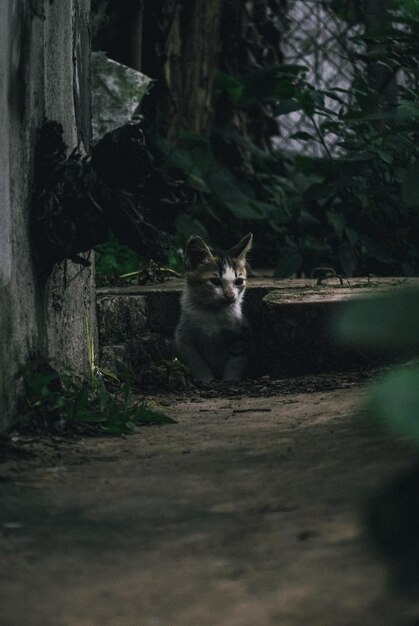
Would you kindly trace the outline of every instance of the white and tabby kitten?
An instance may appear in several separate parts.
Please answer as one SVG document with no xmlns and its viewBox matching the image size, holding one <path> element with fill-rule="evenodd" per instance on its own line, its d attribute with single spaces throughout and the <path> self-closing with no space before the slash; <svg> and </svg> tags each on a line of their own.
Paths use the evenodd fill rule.
<svg viewBox="0 0 419 626">
<path fill-rule="evenodd" d="M 242 305 L 246 282 L 246 255 L 252 244 L 252 234 L 249 234 L 227 252 L 211 251 L 200 237 L 195 236 L 190 239 L 186 248 L 186 263 L 185 286 L 181 300 L 181 317 L 175 333 L 176 346 L 180 357 L 191 370 L 191 374 L 196 380 L 206 383 L 216 379 L 227 381 L 238 380 L 242 377 L 248 358 L 250 333 L 242 312 Z"/>
</svg>

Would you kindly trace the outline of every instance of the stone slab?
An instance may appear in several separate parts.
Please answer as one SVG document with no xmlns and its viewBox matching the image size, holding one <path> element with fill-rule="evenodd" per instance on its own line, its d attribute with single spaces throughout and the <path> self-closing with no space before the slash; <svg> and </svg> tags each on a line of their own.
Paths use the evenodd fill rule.
<svg viewBox="0 0 419 626">
<path fill-rule="evenodd" d="M 116 296 L 108 295 L 98 299 L 97 304 L 97 314 L 99 335 L 104 345 L 115 344 L 140 336 L 147 326 L 148 320 L 147 302 L 145 296 Z"/>
<path fill-rule="evenodd" d="M 377 362 L 378 356 L 344 348 L 337 343 L 335 333 L 335 320 L 349 300 L 370 297 L 377 293 L 384 293 L 408 287 L 419 287 L 419 279 L 389 278 L 372 279 L 356 279 L 344 285 L 329 282 L 325 285 L 314 284 L 310 286 L 273 291 L 264 297 L 262 307 L 260 351 L 260 370 L 277 376 L 319 372 L 335 369 L 340 370 L 355 367 L 366 366 Z"/>
</svg>

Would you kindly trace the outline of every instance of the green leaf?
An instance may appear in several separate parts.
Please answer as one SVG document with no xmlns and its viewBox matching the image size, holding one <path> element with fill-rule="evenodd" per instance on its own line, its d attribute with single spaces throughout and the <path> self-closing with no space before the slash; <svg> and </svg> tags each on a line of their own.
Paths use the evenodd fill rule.
<svg viewBox="0 0 419 626">
<path fill-rule="evenodd" d="M 85 411 L 88 401 L 88 390 L 86 386 L 83 386 L 79 391 L 77 395 L 74 403 L 73 412 L 73 419 L 78 420 L 80 415 Z"/>
<path fill-rule="evenodd" d="M 54 394 L 54 396 L 49 400 L 48 405 L 48 410 L 50 411 L 54 411 L 58 409 L 61 409 L 65 407 L 67 403 L 67 399 L 64 397 L 58 394 Z"/>
<path fill-rule="evenodd" d="M 240 99 L 243 94 L 244 89 L 244 85 L 236 78 L 223 72 L 219 71 L 217 74 L 215 82 L 215 88 L 221 91 L 225 91 L 229 96 L 231 100 L 232 104 L 237 105 Z"/>
<path fill-rule="evenodd" d="M 357 111 L 353 111 L 343 116 L 342 119 L 349 121 L 353 124 L 358 123 L 362 123 L 368 121 L 390 121 L 395 119 L 395 114 L 392 112 L 380 112 L 366 113 Z"/>
<path fill-rule="evenodd" d="M 226 206 L 235 216 L 241 219 L 260 219 L 260 215 L 250 205 L 251 198 L 241 190 L 239 182 L 228 169 L 220 165 L 218 168 L 209 174 L 208 181 L 214 193 L 218 198 L 220 202 Z"/>
<path fill-rule="evenodd" d="M 302 105 L 294 98 L 287 98 L 281 100 L 274 106 L 273 111 L 273 116 L 278 116 L 290 113 L 301 109 Z"/>
<path fill-rule="evenodd" d="M 336 190 L 330 184 L 326 183 L 315 183 L 309 187 L 304 193 L 304 199 L 309 200 L 315 200 L 326 199 L 335 194 Z"/>
<path fill-rule="evenodd" d="M 106 422 L 106 416 L 104 413 L 87 410 L 79 410 L 76 416 L 76 421 L 86 423 L 99 423 Z"/>
<path fill-rule="evenodd" d="M 256 70 L 245 75 L 240 76 L 239 79 L 244 86 L 244 90 L 238 104 L 243 107 L 246 107 L 256 103 L 277 101 L 279 97 L 289 97 L 293 96 L 296 90 L 295 84 L 296 76 L 307 71 L 307 67 L 294 65 L 277 65 Z"/>
<path fill-rule="evenodd" d="M 247 137 L 243 135 L 235 129 L 230 130 L 230 131 L 220 135 L 222 139 L 226 139 L 238 145 L 246 150 L 250 153 L 259 158 L 263 160 L 267 160 L 272 161 L 273 159 L 271 154 L 264 150 L 260 148 L 253 142 Z"/>
<path fill-rule="evenodd" d="M 418 353 L 419 349 L 419 290 L 399 288 L 396 293 L 375 295 L 375 297 L 361 297 L 357 300 L 347 303 L 338 321 L 337 332 L 340 339 L 346 344 L 385 353 L 391 352 L 408 355 Z"/>
<path fill-rule="evenodd" d="M 126 427 L 126 425 L 110 425 L 112 426 L 100 424 L 100 432 L 111 435 L 117 435 L 132 434 L 133 430 L 132 428 Z"/>
<path fill-rule="evenodd" d="M 305 93 L 301 93 L 297 97 L 305 113 L 310 117 L 315 113 L 316 106 L 317 104 L 315 94 Z"/>
<path fill-rule="evenodd" d="M 176 220 L 176 224 L 177 234 L 180 239 L 182 247 L 186 244 L 187 240 L 193 235 L 197 235 L 201 236 L 204 240 L 208 238 L 208 234 L 207 230 L 203 224 L 197 219 L 185 213 L 181 213 Z"/>
<path fill-rule="evenodd" d="M 387 375 L 372 388 L 366 407 L 369 413 L 375 418 L 383 422 L 387 428 L 397 435 L 406 437 L 419 445 L 419 367 L 414 367 L 396 370 Z"/>
<path fill-rule="evenodd" d="M 394 264 L 395 260 L 386 253 L 386 249 L 383 246 L 381 241 L 373 238 L 366 234 L 362 234 L 360 238 L 363 245 L 365 251 L 367 255 L 374 259 L 386 264 Z"/>
<path fill-rule="evenodd" d="M 286 206 L 259 201 L 253 201 L 251 204 L 259 211 L 262 219 L 266 219 L 270 221 L 270 227 L 274 229 L 278 230 L 279 225 L 287 224 L 290 220 L 290 215 L 288 210 Z"/>
<path fill-rule="evenodd" d="M 354 229 L 347 227 L 344 229 L 348 240 L 352 247 L 353 247 L 358 243 L 359 239 L 359 235 Z"/>
<path fill-rule="evenodd" d="M 419 104 L 408 100 L 401 100 L 397 109 L 396 120 L 402 122 L 411 119 L 419 118 Z"/>
<path fill-rule="evenodd" d="M 403 201 L 407 207 L 413 207 L 419 205 L 419 164 L 416 164 L 411 167 L 403 172 L 401 176 L 401 180 L 402 196 Z"/>
<path fill-rule="evenodd" d="M 124 395 L 124 408 L 126 412 L 128 410 L 132 403 L 133 393 L 131 385 L 127 384 L 126 384 L 123 391 Z"/>
<path fill-rule="evenodd" d="M 319 93 L 325 96 L 338 102 L 344 106 L 347 106 L 347 98 L 346 100 L 339 96 L 334 92 L 336 91 L 328 90 L 318 90 L 318 94 Z"/>
<path fill-rule="evenodd" d="M 102 379 L 100 379 L 99 382 L 99 410 L 101 413 L 104 412 L 109 398 L 109 395 L 107 391 L 104 383 Z"/>
<path fill-rule="evenodd" d="M 350 154 L 339 158 L 338 163 L 342 164 L 342 165 L 346 163 L 355 163 L 371 161 L 373 159 L 374 159 L 373 155 L 369 154 L 366 152 L 355 152 L 357 153 Z"/>
<path fill-rule="evenodd" d="M 373 147 L 375 148 L 370 148 L 370 150 L 378 155 L 382 161 L 388 164 L 392 163 L 394 159 L 392 153 L 377 147 Z"/>
<path fill-rule="evenodd" d="M 282 79 L 277 82 L 274 87 L 272 96 L 273 96 L 275 100 L 283 98 L 293 98 L 296 92 L 296 88 L 293 82 L 288 79 Z"/>
<path fill-rule="evenodd" d="M 310 134 L 306 132 L 302 131 L 299 131 L 295 133 L 289 138 L 299 140 L 311 140 L 315 138 Z"/>
<path fill-rule="evenodd" d="M 331 225 L 336 233 L 341 236 L 346 223 L 346 219 L 344 215 L 340 213 L 330 211 L 327 213 L 327 217 L 328 221 Z"/>
<path fill-rule="evenodd" d="M 275 277 L 284 278 L 291 276 L 297 272 L 301 268 L 302 262 L 302 257 L 301 253 L 297 250 L 290 250 L 280 257 L 277 263 L 274 274 Z"/>
<path fill-rule="evenodd" d="M 137 424 L 149 425 L 150 424 L 169 424 L 178 423 L 174 419 L 166 415 L 149 409 L 144 405 L 140 405 L 137 407 L 135 407 L 135 412 L 133 412 L 131 419 Z"/>
</svg>

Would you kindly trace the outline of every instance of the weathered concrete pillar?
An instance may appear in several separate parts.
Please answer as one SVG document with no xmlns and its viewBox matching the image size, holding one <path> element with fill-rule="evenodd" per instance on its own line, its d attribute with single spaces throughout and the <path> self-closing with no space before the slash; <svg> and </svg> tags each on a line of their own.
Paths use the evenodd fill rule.
<svg viewBox="0 0 419 626">
<path fill-rule="evenodd" d="M 33 355 L 44 355 L 80 370 L 87 367 L 87 353 L 84 329 L 85 319 L 89 320 L 92 333 L 96 332 L 94 301 L 94 278 L 92 268 L 82 269 L 68 261 L 55 267 L 48 279 L 41 278 L 31 248 L 29 228 L 31 191 L 33 180 L 33 163 L 36 132 L 45 116 L 63 124 L 66 144 L 73 148 L 79 141 L 87 151 L 90 139 L 89 28 L 90 0 L 45 1 L 41 0 L 3 0 L 0 4 L 0 430 L 7 429 L 15 414 L 21 384 L 15 374 Z"/>
</svg>

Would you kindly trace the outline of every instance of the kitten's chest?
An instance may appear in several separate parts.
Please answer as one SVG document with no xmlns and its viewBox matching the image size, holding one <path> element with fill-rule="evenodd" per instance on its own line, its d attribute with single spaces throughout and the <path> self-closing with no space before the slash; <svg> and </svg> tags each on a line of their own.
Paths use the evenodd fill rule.
<svg viewBox="0 0 419 626">
<path fill-rule="evenodd" d="M 240 332 L 243 323 L 243 319 L 241 315 L 241 310 L 238 315 L 230 315 L 224 312 L 220 313 L 208 312 L 207 314 L 195 315 L 190 319 L 190 324 L 197 336 L 203 340 L 212 343 L 221 344 L 226 342 L 232 336 Z"/>
<path fill-rule="evenodd" d="M 250 335 L 248 327 L 243 320 L 232 320 L 226 323 L 221 323 L 214 320 L 203 320 L 199 327 L 195 327 L 194 332 L 196 345 L 203 358 L 214 363 L 218 362 L 223 363 L 229 356 L 241 354 L 247 352 L 250 341 Z"/>
<path fill-rule="evenodd" d="M 240 321 L 233 319 L 231 320 L 210 315 L 205 315 L 198 319 L 195 319 L 193 325 L 197 334 L 201 336 L 209 341 L 222 342 L 222 337 L 226 338 L 227 335 L 232 332 L 236 332 L 240 326 Z"/>
</svg>

